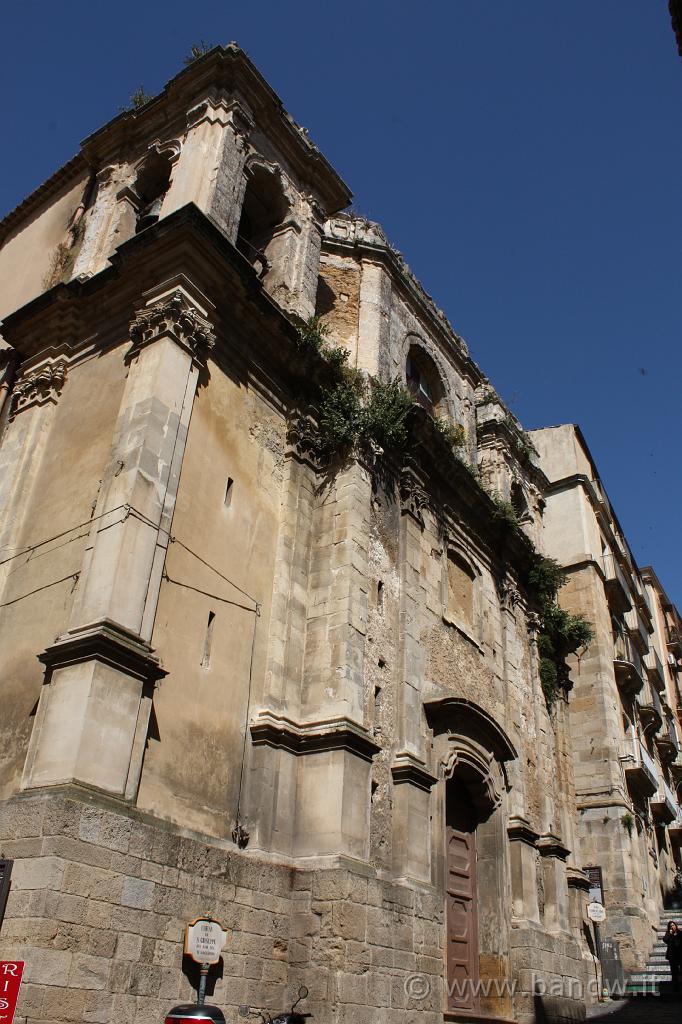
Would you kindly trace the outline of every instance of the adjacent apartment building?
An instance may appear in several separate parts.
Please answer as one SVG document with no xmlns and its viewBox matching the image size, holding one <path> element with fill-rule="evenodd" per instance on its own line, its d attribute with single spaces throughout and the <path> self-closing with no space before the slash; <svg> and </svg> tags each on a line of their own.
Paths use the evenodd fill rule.
<svg viewBox="0 0 682 1024">
<path fill-rule="evenodd" d="M 572 665 L 573 688 L 568 705 L 577 803 L 578 842 L 584 866 L 600 870 L 607 914 L 602 932 L 618 942 L 624 967 L 632 971 L 642 966 L 653 943 L 661 912 L 675 897 L 680 811 L 676 791 L 681 778 L 678 698 L 679 618 L 652 569 L 639 570 L 603 487 L 580 428 L 570 424 L 530 432 L 548 480 L 544 526 L 544 543 L 569 576 L 560 598 L 563 607 L 584 613 L 594 626 L 595 639 Z"/>
<path fill-rule="evenodd" d="M 534 1020 L 539 1002 L 549 1020 L 579 1019 L 596 968 L 585 909 L 591 883 L 582 868 L 600 863 L 622 945 L 644 938 L 673 874 L 673 828 L 661 824 L 674 806 L 675 700 L 665 644 L 679 626 L 654 576 L 638 574 L 574 428 L 525 435 L 453 329 L 376 225 L 346 212 L 350 191 L 242 51 L 233 44 L 195 60 L 144 107 L 120 115 L 86 140 L 78 154 L 0 223 L 2 418 L 0 422 L 0 853 L 14 861 L 11 890 L 0 932 L 0 956 L 27 962 L 19 1012 L 25 1024 L 162 1020 L 172 1003 L 192 998 L 197 980 L 181 957 L 184 927 L 202 914 L 219 919 L 230 936 L 208 995 L 235 1021 L 240 1004 L 280 1011 L 302 983 L 318 1024 Z M 572 574 L 565 595 L 595 623 L 597 638 L 552 702 L 542 688 L 537 641 L 542 625 L 534 576 L 542 552 L 555 554 Z M 590 507 L 593 520 L 563 515 L 563 497 Z"/>
</svg>

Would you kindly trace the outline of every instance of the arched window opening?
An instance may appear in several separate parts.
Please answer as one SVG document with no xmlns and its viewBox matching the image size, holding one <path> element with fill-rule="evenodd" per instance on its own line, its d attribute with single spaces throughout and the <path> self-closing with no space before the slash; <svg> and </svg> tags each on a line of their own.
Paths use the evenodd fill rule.
<svg viewBox="0 0 682 1024">
<path fill-rule="evenodd" d="M 136 231 L 138 233 L 153 225 L 158 221 L 164 197 L 169 188 L 172 167 L 170 159 L 164 154 L 153 152 L 138 171 L 134 187 L 134 191 L 138 200 Z"/>
<path fill-rule="evenodd" d="M 261 167 L 256 167 L 249 178 L 243 203 L 237 238 L 237 248 L 259 272 L 262 277 L 272 264 L 276 255 L 278 229 L 286 219 L 289 209 L 289 205 L 276 175 Z"/>
<path fill-rule="evenodd" d="M 443 410 L 444 388 L 436 366 L 432 359 L 420 347 L 412 345 L 408 353 L 406 363 L 406 377 L 407 387 L 414 400 L 433 416 L 439 415 Z"/>
<path fill-rule="evenodd" d="M 511 486 L 510 498 L 512 507 L 516 516 L 520 520 L 527 516 L 528 512 L 528 506 L 522 486 L 515 480 Z"/>
</svg>

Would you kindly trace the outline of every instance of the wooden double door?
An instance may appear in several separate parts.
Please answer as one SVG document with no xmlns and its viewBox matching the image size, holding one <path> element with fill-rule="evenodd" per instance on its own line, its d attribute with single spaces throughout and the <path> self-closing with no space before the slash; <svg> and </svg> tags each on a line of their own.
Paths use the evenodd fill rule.
<svg viewBox="0 0 682 1024">
<path fill-rule="evenodd" d="M 446 902 L 448 1011 L 478 1014 L 480 1005 L 479 984 L 478 916 L 476 878 L 476 832 L 477 818 L 464 786 L 453 779 L 447 784 L 446 807 Z"/>
</svg>

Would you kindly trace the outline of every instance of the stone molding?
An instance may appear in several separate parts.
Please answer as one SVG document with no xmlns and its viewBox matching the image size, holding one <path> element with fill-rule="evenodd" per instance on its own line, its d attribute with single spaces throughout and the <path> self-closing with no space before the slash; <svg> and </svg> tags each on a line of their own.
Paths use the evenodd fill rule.
<svg viewBox="0 0 682 1024">
<path fill-rule="evenodd" d="M 482 815 L 483 819 L 502 805 L 504 790 L 509 788 L 503 771 L 496 759 L 494 753 L 488 750 L 480 743 L 466 736 L 458 735 L 447 737 L 451 744 L 451 749 L 442 765 L 444 779 L 451 779 L 457 771 L 461 771 L 462 775 L 467 778 L 470 795 L 474 805 Z"/>
<path fill-rule="evenodd" d="M 206 96 L 187 111 L 186 120 L 186 129 L 193 129 L 204 123 L 228 126 L 232 129 L 235 135 L 246 141 L 255 127 L 255 120 L 247 107 L 225 92 L 212 90 L 210 94 Z"/>
<path fill-rule="evenodd" d="M 135 634 L 111 620 L 103 620 L 70 631 L 60 637 L 38 657 L 48 670 L 48 677 L 56 669 L 91 660 L 102 662 L 144 682 L 154 683 L 168 674 L 160 665 L 151 648 Z"/>
<path fill-rule="evenodd" d="M 196 362 L 204 363 L 215 344 L 215 336 L 210 323 L 190 300 L 184 289 L 178 288 L 137 313 L 130 326 L 130 333 L 132 347 L 128 354 L 129 360 L 145 346 L 165 337 L 169 338 L 189 353 Z"/>
<path fill-rule="evenodd" d="M 62 357 L 49 359 L 29 370 L 17 380 L 13 390 L 10 409 L 10 414 L 12 418 L 21 412 L 33 406 L 40 406 L 48 404 L 56 404 L 64 386 L 67 374 L 68 361 Z"/>
<path fill-rule="evenodd" d="M 574 867 L 567 866 L 566 879 L 568 887 L 590 892 L 591 882 L 585 873 Z"/>
<path fill-rule="evenodd" d="M 253 745 L 264 745 L 279 749 L 284 749 L 296 755 L 304 755 L 335 750 L 346 750 L 367 761 L 371 761 L 381 748 L 363 728 L 345 718 L 331 719 L 308 723 L 297 723 L 286 717 L 264 709 L 257 713 L 250 726 Z"/>
<path fill-rule="evenodd" d="M 539 852 L 542 857 L 551 857 L 565 861 L 570 854 L 570 850 L 564 847 L 559 837 L 551 833 L 547 833 L 538 837 L 537 846 Z"/>
<path fill-rule="evenodd" d="M 527 819 L 520 816 L 514 816 L 509 819 L 507 830 L 508 837 L 510 842 L 522 842 L 535 848 L 539 839 L 539 835 L 531 826 Z"/>
<path fill-rule="evenodd" d="M 428 793 L 438 780 L 436 776 L 432 775 L 427 769 L 425 763 L 408 752 L 399 752 L 390 768 L 394 785 L 408 783 Z"/>
</svg>

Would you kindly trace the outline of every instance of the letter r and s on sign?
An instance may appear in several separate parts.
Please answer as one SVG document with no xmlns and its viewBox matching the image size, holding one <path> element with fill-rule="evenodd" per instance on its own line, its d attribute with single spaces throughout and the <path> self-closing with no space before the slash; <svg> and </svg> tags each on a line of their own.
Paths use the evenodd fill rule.
<svg viewBox="0 0 682 1024">
<path fill-rule="evenodd" d="M 0 961 L 0 1024 L 11 1024 L 14 1018 L 24 966 L 24 961 Z"/>
</svg>

